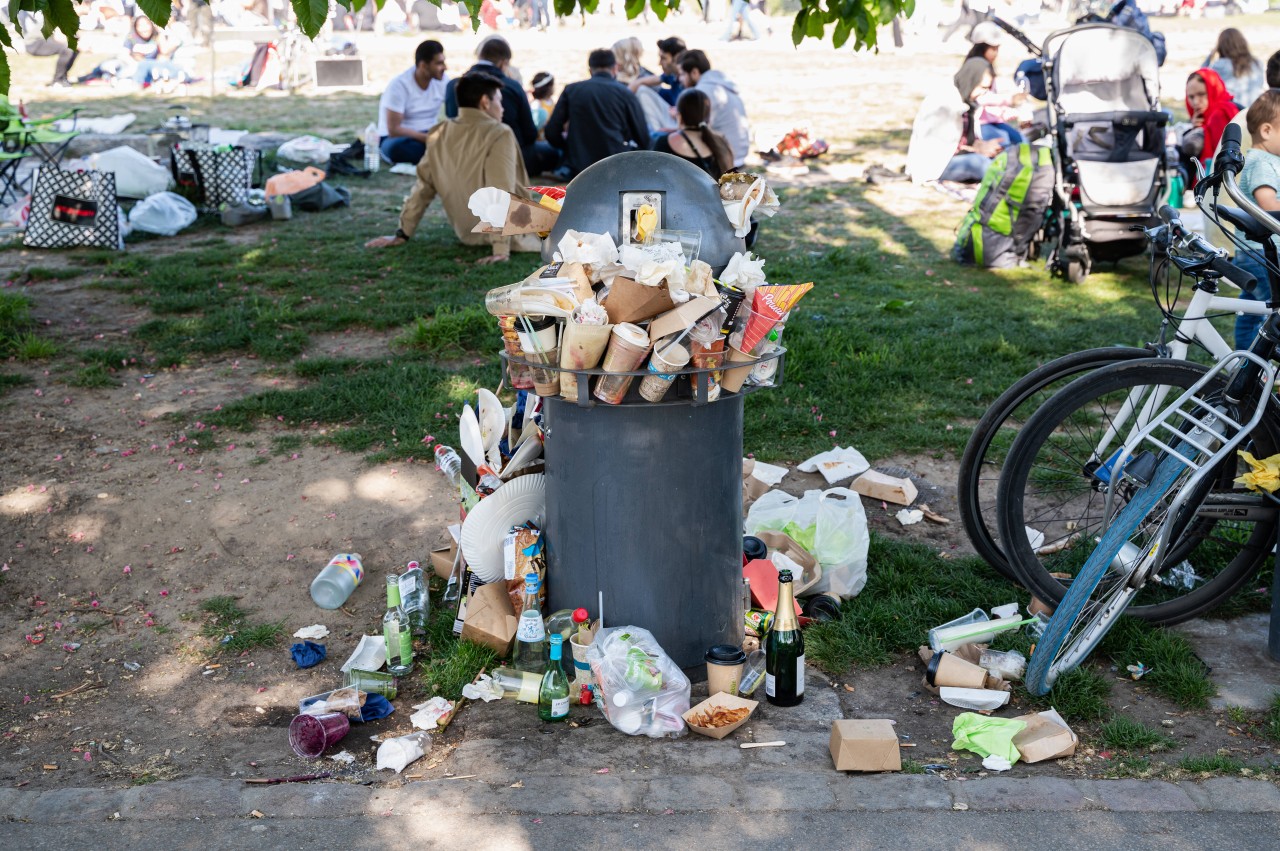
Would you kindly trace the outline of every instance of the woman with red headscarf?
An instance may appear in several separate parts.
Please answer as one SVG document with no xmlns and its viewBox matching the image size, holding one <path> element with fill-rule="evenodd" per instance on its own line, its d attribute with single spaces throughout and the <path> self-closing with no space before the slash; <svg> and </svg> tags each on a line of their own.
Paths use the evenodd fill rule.
<svg viewBox="0 0 1280 851">
<path fill-rule="evenodd" d="M 1201 69 L 1194 72 L 1188 77 L 1186 85 L 1186 108 L 1194 129 L 1183 135 L 1181 147 L 1184 157 L 1198 159 L 1207 168 L 1226 126 L 1240 110 L 1219 75 L 1211 69 Z"/>
</svg>

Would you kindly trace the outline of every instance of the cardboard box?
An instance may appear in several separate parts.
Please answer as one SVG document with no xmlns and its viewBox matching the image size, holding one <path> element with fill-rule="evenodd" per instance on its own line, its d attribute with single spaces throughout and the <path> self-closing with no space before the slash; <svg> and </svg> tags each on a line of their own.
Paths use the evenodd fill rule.
<svg viewBox="0 0 1280 851">
<path fill-rule="evenodd" d="M 675 307 L 665 282 L 656 287 L 643 285 L 630 278 L 620 276 L 615 278 L 603 303 L 611 324 L 627 322 L 633 323 L 647 320 L 671 310 Z"/>
<path fill-rule="evenodd" d="M 1015 719 L 1025 722 L 1025 728 L 1013 737 L 1013 742 L 1021 755 L 1022 761 L 1030 763 L 1073 755 L 1079 739 L 1054 708 L 1046 711 L 1022 716 Z"/>
<path fill-rule="evenodd" d="M 655 341 L 669 335 L 680 334 L 691 327 L 699 320 L 720 307 L 719 298 L 698 297 L 694 298 L 675 308 L 654 318 L 649 328 L 650 338 Z"/>
<path fill-rule="evenodd" d="M 798 597 L 819 581 L 822 576 L 822 569 L 815 557 L 789 536 L 781 532 L 771 531 L 760 531 L 755 534 L 770 550 L 788 556 L 800 569 L 799 574 L 793 573 L 793 593 Z"/>
<path fill-rule="evenodd" d="M 450 541 L 450 544 L 432 550 L 430 557 L 433 572 L 437 577 L 447 580 L 452 573 L 457 553 L 457 544 Z"/>
<path fill-rule="evenodd" d="M 853 481 L 851 488 L 856 492 L 870 498 L 901 505 L 909 505 L 916 499 L 918 491 L 910 479 L 890 476 L 870 469 Z"/>
<path fill-rule="evenodd" d="M 516 235 L 534 233 L 542 234 L 548 232 L 553 228 L 559 213 L 532 201 L 512 195 L 503 228 L 494 228 L 481 221 L 473 227 L 472 232 L 479 233 L 490 233 L 506 235 Z"/>
<path fill-rule="evenodd" d="M 722 692 L 718 692 L 685 712 L 682 717 L 694 732 L 715 739 L 722 739 L 747 722 L 759 702 Z M 690 719 L 703 712 L 717 707 L 729 709 L 748 708 L 748 713 L 739 721 L 719 727 L 705 727 L 694 725 Z"/>
<path fill-rule="evenodd" d="M 501 656 L 509 655 L 516 634 L 518 622 L 510 602 L 505 582 L 494 582 L 479 587 L 468 599 L 463 629 L 461 634 L 462 638 L 490 647 Z"/>
<path fill-rule="evenodd" d="M 871 720 L 844 719 L 834 722 L 830 740 L 830 750 L 836 770 L 872 772 L 901 770 L 901 758 L 898 738 L 892 721 L 883 719 Z"/>
</svg>

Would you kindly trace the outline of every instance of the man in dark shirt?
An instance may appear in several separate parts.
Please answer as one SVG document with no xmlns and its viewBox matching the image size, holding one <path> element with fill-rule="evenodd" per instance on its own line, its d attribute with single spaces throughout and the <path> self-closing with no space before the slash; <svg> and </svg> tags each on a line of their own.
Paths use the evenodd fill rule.
<svg viewBox="0 0 1280 851">
<path fill-rule="evenodd" d="M 649 134 L 641 106 L 635 94 L 616 80 L 617 58 L 611 49 L 593 50 L 589 57 L 590 78 L 565 87 L 545 128 L 545 136 L 548 142 L 565 153 L 568 178 L 574 176 L 600 160 L 629 149 L 649 149 Z"/>
<path fill-rule="evenodd" d="M 538 130 L 533 120 L 528 98 L 520 84 L 505 73 L 512 60 L 512 52 L 508 43 L 502 37 L 490 37 L 481 47 L 477 62 L 466 73 L 483 73 L 497 78 L 502 82 L 503 122 L 512 128 L 530 177 L 551 172 L 559 165 L 560 153 L 548 143 L 538 141 Z M 451 80 L 447 86 L 445 98 L 445 113 L 448 118 L 457 118 L 458 106 L 455 88 L 457 80 Z"/>
<path fill-rule="evenodd" d="M 652 86 L 667 104 L 671 106 L 675 105 L 683 88 L 679 80 L 679 70 L 676 64 L 676 57 L 687 50 L 685 42 L 678 37 L 673 36 L 657 41 L 659 61 L 663 74 L 636 78 L 629 85 L 630 91 L 637 92 L 640 86 Z"/>
</svg>

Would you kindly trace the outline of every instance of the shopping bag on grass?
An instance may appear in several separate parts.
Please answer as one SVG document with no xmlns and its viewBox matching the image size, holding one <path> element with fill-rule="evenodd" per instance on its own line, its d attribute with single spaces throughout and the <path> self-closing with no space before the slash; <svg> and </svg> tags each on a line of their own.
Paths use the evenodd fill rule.
<svg viewBox="0 0 1280 851">
<path fill-rule="evenodd" d="M 216 209 L 222 205 L 237 206 L 246 202 L 250 189 L 262 184 L 262 169 L 259 151 L 237 146 L 213 145 L 206 143 L 181 142 L 172 147 L 172 165 L 175 181 L 180 185 L 195 186 L 197 203 L 206 209 Z"/>
<path fill-rule="evenodd" d="M 66 171 L 55 168 L 43 167 L 37 172 L 24 242 L 24 246 L 40 248 L 99 247 L 117 250 L 124 249 L 114 173 L 93 171 Z"/>
</svg>

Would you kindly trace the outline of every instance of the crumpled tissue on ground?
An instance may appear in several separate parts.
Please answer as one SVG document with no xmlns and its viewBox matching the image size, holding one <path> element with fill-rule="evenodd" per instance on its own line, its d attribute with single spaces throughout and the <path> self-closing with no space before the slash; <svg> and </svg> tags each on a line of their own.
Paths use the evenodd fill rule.
<svg viewBox="0 0 1280 851">
<path fill-rule="evenodd" d="M 415 733 L 387 740 L 381 743 L 376 756 L 376 769 L 381 770 L 390 768 L 399 773 L 408 765 L 420 758 L 424 755 L 428 740 L 427 735 L 420 733 Z"/>
<path fill-rule="evenodd" d="M 487 703 L 502 698 L 504 692 L 501 686 L 487 674 L 481 674 L 475 683 L 470 683 L 463 686 L 462 693 L 463 697 L 474 700 L 479 699 Z"/>
<path fill-rule="evenodd" d="M 924 516 L 923 511 L 916 509 L 911 509 L 903 508 L 896 513 L 895 516 L 899 523 L 903 526 L 913 525 L 921 522 Z"/>
<path fill-rule="evenodd" d="M 453 710 L 453 703 L 441 697 L 437 696 L 424 703 L 418 704 L 413 707 L 415 711 L 410 717 L 410 721 L 415 728 L 426 730 L 433 730 L 437 728 L 439 720 Z"/>
<path fill-rule="evenodd" d="M 843 448 L 838 446 L 818 454 L 797 465 L 798 470 L 809 473 L 820 472 L 829 485 L 861 474 L 870 469 L 870 464 L 859 451 L 852 447 Z"/>
<path fill-rule="evenodd" d="M 302 628 L 295 632 L 293 637 L 308 640 L 319 640 L 329 636 L 329 630 L 323 624 L 316 624 L 314 625 Z"/>
</svg>

